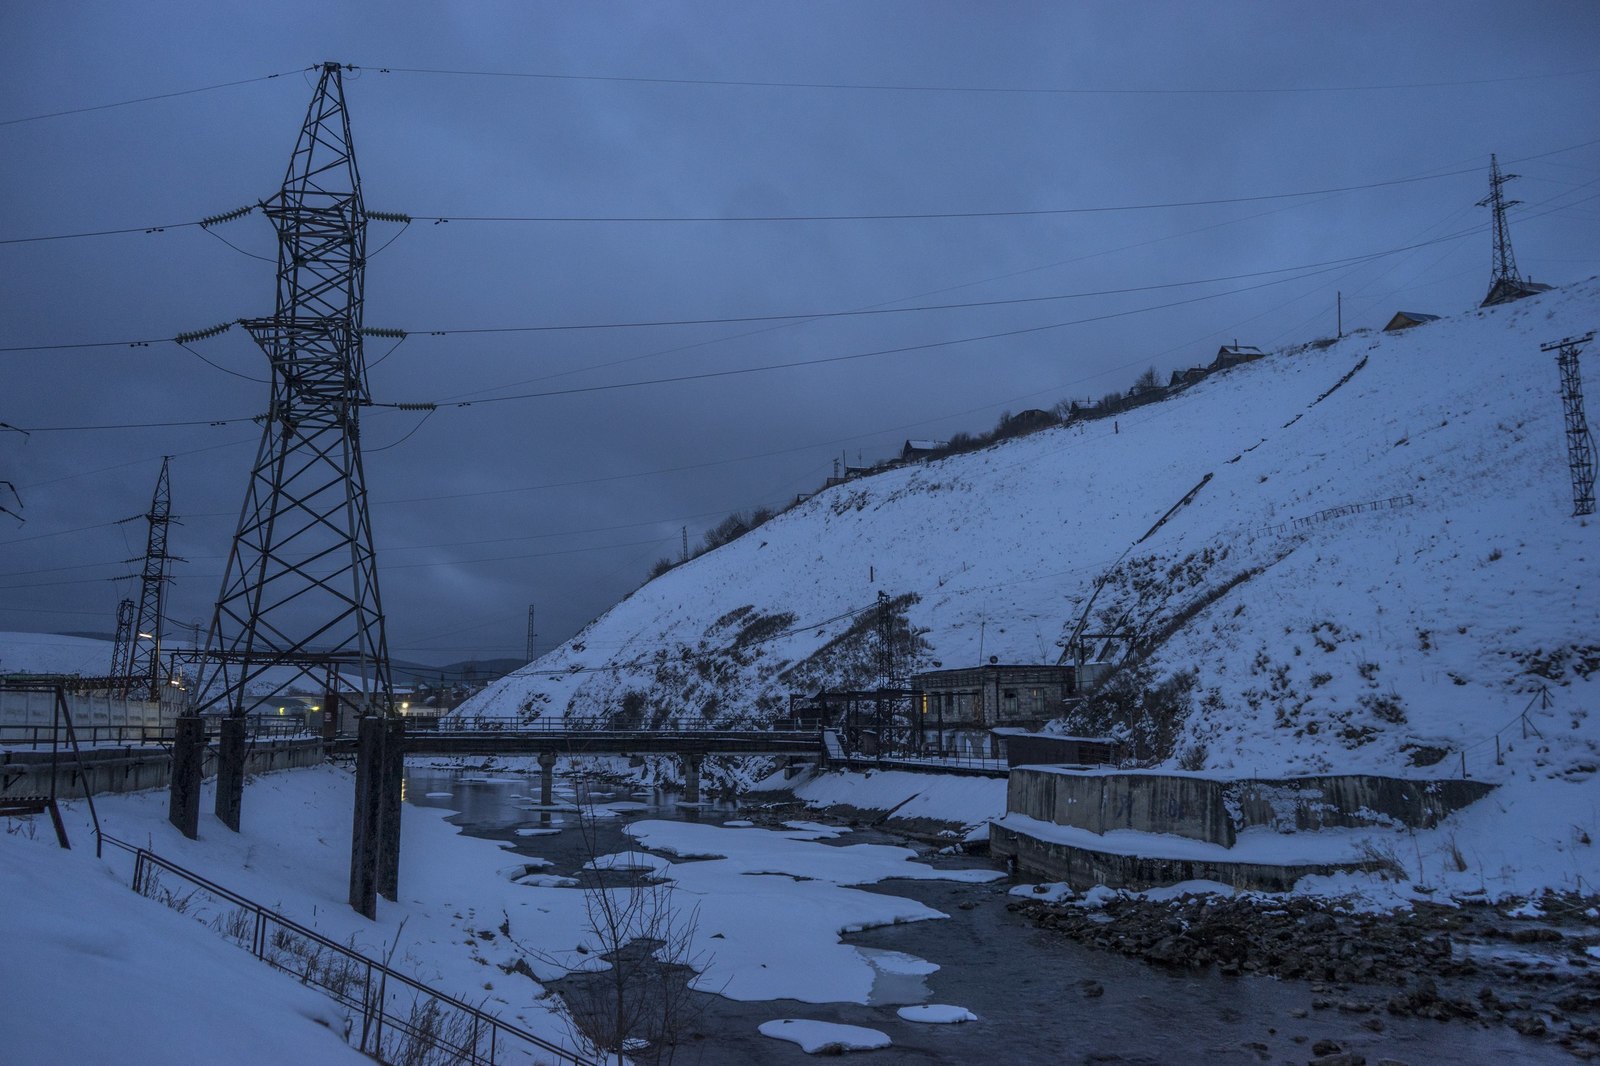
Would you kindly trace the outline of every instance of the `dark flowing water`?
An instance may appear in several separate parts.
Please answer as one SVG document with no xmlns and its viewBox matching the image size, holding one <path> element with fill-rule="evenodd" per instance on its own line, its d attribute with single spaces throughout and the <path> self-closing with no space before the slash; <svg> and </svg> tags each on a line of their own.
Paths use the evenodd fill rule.
<svg viewBox="0 0 1600 1066">
<path fill-rule="evenodd" d="M 1382 1016 L 1382 1033 L 1362 1027 L 1363 1016 L 1309 1010 L 1314 996 L 1308 983 L 1262 977 L 1172 973 L 1111 953 L 1086 948 L 1006 911 L 1008 882 L 980 885 L 890 880 L 866 889 L 916 899 L 951 917 L 866 930 L 845 938 L 856 947 L 904 952 L 939 965 L 931 975 L 880 980 L 873 993 L 874 1005 L 802 1003 L 788 1000 L 742 1002 L 693 992 L 700 1038 L 681 1044 L 672 1061 L 678 1066 L 733 1066 L 754 1063 L 800 1063 L 812 1060 L 795 1045 L 760 1036 L 758 1025 L 777 1018 L 800 1018 L 862 1026 L 883 1031 L 895 1046 L 859 1054 L 863 1062 L 908 1063 L 1078 1064 L 1306 1063 L 1317 1040 L 1332 1039 L 1374 1064 L 1386 1057 L 1415 1066 L 1426 1064 L 1571 1063 L 1562 1048 L 1503 1029 Z M 514 785 L 473 782 L 475 773 L 408 767 L 407 802 L 459 811 L 452 821 L 469 835 L 512 842 L 520 851 L 552 860 L 550 873 L 574 876 L 589 856 L 571 813 L 527 811 L 513 795 L 537 795 L 537 776 Z M 671 794 L 632 795 L 626 787 L 593 784 L 598 802 L 634 801 L 646 806 L 596 823 L 600 853 L 638 848 L 623 828 L 637 818 L 722 822 L 739 816 L 733 802 L 683 809 Z M 980 1021 L 957 1025 L 927 1025 L 900 1020 L 895 1007 L 920 1002 L 959 1005 L 978 1015 Z M 839 843 L 906 843 L 878 830 L 854 830 L 839 838 Z M 924 860 L 942 867 L 987 866 L 974 858 L 929 856 Z M 548 836 L 517 837 L 515 828 L 564 828 Z M 451 798 L 427 798 L 427 792 L 450 792 Z"/>
</svg>

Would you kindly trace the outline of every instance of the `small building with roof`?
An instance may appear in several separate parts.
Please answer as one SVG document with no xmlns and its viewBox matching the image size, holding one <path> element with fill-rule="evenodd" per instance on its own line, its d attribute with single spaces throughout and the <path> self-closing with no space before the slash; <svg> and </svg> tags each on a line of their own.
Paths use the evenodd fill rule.
<svg viewBox="0 0 1600 1066">
<path fill-rule="evenodd" d="M 1241 345 L 1236 342 L 1234 344 L 1221 346 L 1213 362 L 1208 369 L 1213 372 L 1223 370 L 1247 362 L 1263 358 L 1265 353 L 1256 346 Z"/>
<path fill-rule="evenodd" d="M 1426 313 L 1416 312 L 1398 311 L 1383 329 L 1383 332 L 1396 332 L 1434 321 L 1438 320 L 1440 316 Z"/>
<path fill-rule="evenodd" d="M 1552 290 L 1553 286 L 1518 277 L 1502 277 L 1496 279 L 1479 307 L 1487 307 L 1511 302 Z"/>
<path fill-rule="evenodd" d="M 914 440 L 908 439 L 904 443 L 900 457 L 901 461 L 906 462 L 929 458 L 948 448 L 948 441 L 926 440 Z"/>
</svg>

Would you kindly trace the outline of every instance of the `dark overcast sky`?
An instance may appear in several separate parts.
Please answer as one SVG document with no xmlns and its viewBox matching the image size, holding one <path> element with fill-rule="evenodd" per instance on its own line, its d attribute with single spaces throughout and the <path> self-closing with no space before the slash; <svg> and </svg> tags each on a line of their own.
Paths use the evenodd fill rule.
<svg viewBox="0 0 1600 1066">
<path fill-rule="evenodd" d="M 197 3 L 7 4 L 0 16 L 0 122 L 289 71 L 276 79 L 125 106 L 0 125 L 0 239 L 193 221 L 270 197 L 281 179 L 322 59 L 358 65 L 345 82 L 368 209 L 417 215 L 688 216 L 1024 212 L 1270 196 L 1430 177 L 1362 190 L 1177 208 L 914 221 L 453 223 L 371 226 L 366 324 L 414 331 L 730 317 L 1060 296 L 1294 268 L 1455 237 L 1364 263 L 1129 294 L 800 322 L 411 337 L 396 349 L 369 341 L 372 389 L 379 400 L 479 399 L 840 356 L 1071 323 L 1006 337 L 763 373 L 442 409 L 417 429 L 418 414 L 371 411 L 363 425 L 391 652 L 423 662 L 522 653 L 527 604 L 537 603 L 542 647 L 565 637 L 643 580 L 649 566 L 735 509 L 778 504 L 821 485 L 837 455 L 884 457 L 906 439 L 990 428 L 999 414 L 1125 387 L 1140 370 L 1207 362 L 1222 340 L 1276 347 L 1332 333 L 1336 290 L 1345 293 L 1345 327 L 1380 326 L 1395 309 L 1460 313 L 1483 296 L 1492 254 L 1481 199 L 1491 150 L 1516 173 L 1515 249 L 1523 273 L 1558 284 L 1600 271 L 1600 6 L 1589 3 L 1230 4 L 865 4 Z M 0 477 L 17 484 L 26 525 L 0 515 L 0 629 L 108 632 L 144 527 L 107 524 L 145 509 L 162 454 L 173 454 L 175 620 L 207 621 L 259 432 L 252 424 L 59 433 L 42 427 L 236 418 L 264 410 L 267 387 L 218 370 L 173 344 L 0 353 L 0 420 L 35 433 L 0 433 Z M 224 227 L 0 245 L 0 347 L 165 337 L 273 309 L 274 235 L 259 213 Z M 237 374 L 263 377 L 266 358 L 237 330 L 195 348 Z M 383 67 L 603 76 L 597 80 L 381 72 Z M 1071 92 L 920 91 L 823 85 L 1075 90 Z M 607 78 L 806 83 L 810 86 L 684 84 Z"/>
</svg>

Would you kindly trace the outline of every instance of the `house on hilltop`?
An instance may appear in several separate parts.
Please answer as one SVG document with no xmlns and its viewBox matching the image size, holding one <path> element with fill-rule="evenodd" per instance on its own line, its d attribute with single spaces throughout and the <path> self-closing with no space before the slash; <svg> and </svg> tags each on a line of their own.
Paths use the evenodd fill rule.
<svg viewBox="0 0 1600 1066">
<path fill-rule="evenodd" d="M 1224 345 L 1219 348 L 1217 355 L 1208 369 L 1213 372 L 1223 370 L 1233 366 L 1263 358 L 1265 353 L 1255 346 L 1240 345 L 1236 342 L 1232 345 Z"/>
<path fill-rule="evenodd" d="M 1518 277 L 1499 277 L 1494 282 L 1479 307 L 1487 307 L 1510 302 L 1552 290 L 1553 286 Z"/>
<path fill-rule="evenodd" d="M 908 439 L 904 443 L 900 456 L 901 462 L 909 462 L 929 458 L 948 448 L 948 441 L 926 440 L 912 440 Z"/>
<path fill-rule="evenodd" d="M 1396 332 L 1430 322 L 1438 320 L 1440 316 L 1427 313 L 1398 311 L 1384 328 L 1382 332 Z"/>
<path fill-rule="evenodd" d="M 1167 388 L 1169 392 L 1178 390 L 1189 386 L 1205 378 L 1209 372 L 1209 368 L 1202 366 L 1180 370 L 1173 370 Z"/>
</svg>

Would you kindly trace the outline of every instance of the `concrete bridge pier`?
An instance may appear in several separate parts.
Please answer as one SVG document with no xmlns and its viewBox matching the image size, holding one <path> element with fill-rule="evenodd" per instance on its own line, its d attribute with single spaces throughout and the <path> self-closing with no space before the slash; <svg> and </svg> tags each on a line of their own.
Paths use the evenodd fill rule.
<svg viewBox="0 0 1600 1066">
<path fill-rule="evenodd" d="M 684 770 L 685 782 L 684 802 L 692 804 L 700 803 L 700 771 L 704 757 L 704 753 L 686 753 L 681 756 Z"/>
<path fill-rule="evenodd" d="M 384 721 L 374 715 L 359 719 L 354 801 L 349 901 L 353 909 L 370 920 L 376 918 L 376 899 L 379 879 L 382 827 L 382 806 Z"/>
<path fill-rule="evenodd" d="M 538 760 L 541 770 L 541 779 L 540 804 L 546 807 L 553 806 L 553 783 L 555 767 L 557 759 L 556 753 L 552 751 L 544 751 L 539 753 Z"/>
</svg>

